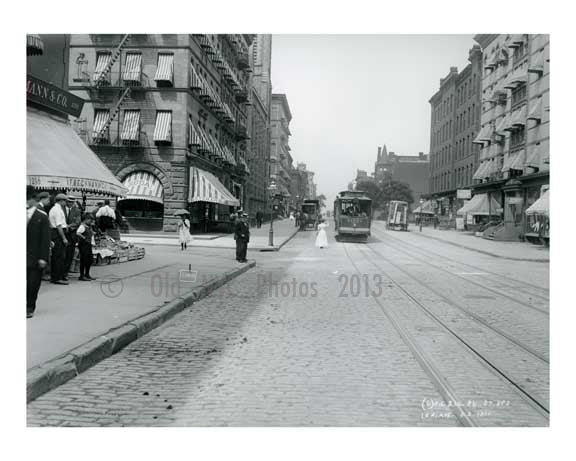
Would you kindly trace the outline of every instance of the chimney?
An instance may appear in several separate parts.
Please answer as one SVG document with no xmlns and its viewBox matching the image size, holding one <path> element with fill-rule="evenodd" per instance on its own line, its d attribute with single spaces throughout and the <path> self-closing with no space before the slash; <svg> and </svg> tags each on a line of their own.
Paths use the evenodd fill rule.
<svg viewBox="0 0 576 461">
<path fill-rule="evenodd" d="M 377 161 L 380 161 L 381 157 L 381 148 L 382 147 L 378 146 L 378 152 Z"/>
</svg>

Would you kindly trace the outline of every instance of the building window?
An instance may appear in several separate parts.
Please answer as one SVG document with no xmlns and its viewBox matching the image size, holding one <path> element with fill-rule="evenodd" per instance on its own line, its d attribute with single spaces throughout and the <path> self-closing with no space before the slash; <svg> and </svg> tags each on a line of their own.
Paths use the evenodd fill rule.
<svg viewBox="0 0 576 461">
<path fill-rule="evenodd" d="M 521 128 L 516 130 L 512 131 L 510 138 L 510 149 L 512 149 L 520 146 L 524 144 L 526 135 L 525 134 L 525 128 L 523 125 Z"/>
<path fill-rule="evenodd" d="M 514 49 L 513 58 L 513 63 L 515 64 L 519 61 L 523 59 L 527 54 L 527 47 L 525 42 L 524 42 Z"/>
<path fill-rule="evenodd" d="M 525 83 L 522 83 L 514 88 L 512 91 L 511 97 L 511 101 L 512 107 L 513 107 L 522 102 L 526 99 L 527 93 L 527 87 Z"/>
</svg>

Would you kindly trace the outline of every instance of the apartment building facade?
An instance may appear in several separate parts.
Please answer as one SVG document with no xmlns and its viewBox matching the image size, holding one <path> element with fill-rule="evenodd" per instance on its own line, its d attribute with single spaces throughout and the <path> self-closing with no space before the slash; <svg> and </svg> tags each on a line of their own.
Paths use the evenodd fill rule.
<svg viewBox="0 0 576 461">
<path fill-rule="evenodd" d="M 250 70 L 249 48 L 253 35 L 137 35 L 133 34 L 103 35 L 71 35 L 70 44 L 69 90 L 86 100 L 81 116 L 74 122 L 78 133 L 129 190 L 127 197 L 116 204 L 135 230 L 175 230 L 178 219 L 174 213 L 180 209 L 189 209 L 193 230 L 200 233 L 228 229 L 230 211 L 245 204 L 246 180 L 250 172 L 247 162 L 248 108 L 250 101 Z"/>
</svg>

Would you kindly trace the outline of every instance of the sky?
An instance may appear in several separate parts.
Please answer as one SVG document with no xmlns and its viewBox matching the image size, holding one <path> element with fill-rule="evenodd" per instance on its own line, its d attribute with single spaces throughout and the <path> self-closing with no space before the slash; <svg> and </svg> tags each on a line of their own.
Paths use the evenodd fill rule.
<svg viewBox="0 0 576 461">
<path fill-rule="evenodd" d="M 285 93 L 292 113 L 290 146 L 294 162 L 304 162 L 314 174 L 318 192 L 327 196 L 329 206 L 339 191 L 346 190 L 348 183 L 355 178 L 357 169 L 373 171 L 378 146 L 386 144 L 388 150 L 403 155 L 416 155 L 420 152 L 429 153 L 430 137 L 430 106 L 428 101 L 439 88 L 439 81 L 448 74 L 451 66 L 456 66 L 460 72 L 468 63 L 468 52 L 474 44 L 473 35 L 272 35 L 272 67 L 271 74 L 273 93 Z"/>
</svg>

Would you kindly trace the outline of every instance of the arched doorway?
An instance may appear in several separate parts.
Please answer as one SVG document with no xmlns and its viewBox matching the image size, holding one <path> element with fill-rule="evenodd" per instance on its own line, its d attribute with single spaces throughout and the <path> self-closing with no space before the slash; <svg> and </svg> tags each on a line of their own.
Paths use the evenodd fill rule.
<svg viewBox="0 0 576 461">
<path fill-rule="evenodd" d="M 123 185 L 129 189 L 126 198 L 119 200 L 118 204 L 118 208 L 127 223 L 129 231 L 163 231 L 164 203 L 164 189 L 161 182 L 156 176 L 149 172 L 143 171 L 135 171 L 124 178 Z"/>
</svg>

